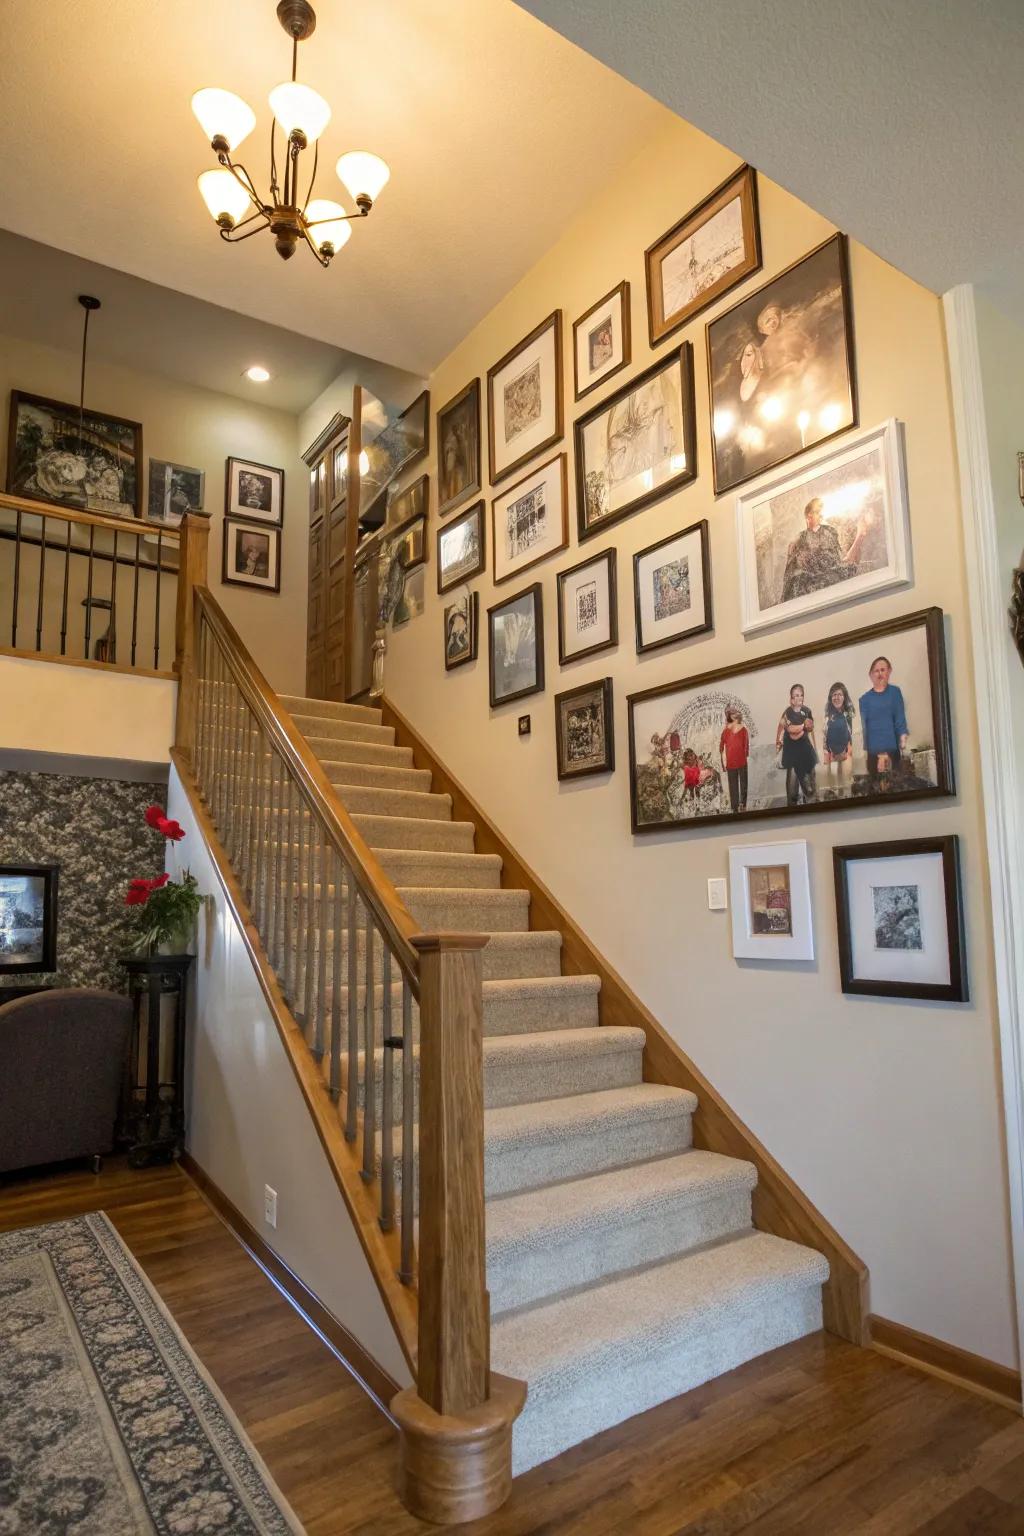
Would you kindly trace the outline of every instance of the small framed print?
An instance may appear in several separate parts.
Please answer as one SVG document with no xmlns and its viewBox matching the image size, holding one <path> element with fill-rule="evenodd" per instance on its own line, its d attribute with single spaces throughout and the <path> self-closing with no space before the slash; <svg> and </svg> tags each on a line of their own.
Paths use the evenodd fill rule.
<svg viewBox="0 0 1024 1536">
<path fill-rule="evenodd" d="M 460 595 L 444 607 L 445 669 L 450 670 L 476 659 L 478 654 L 478 618 L 479 594 L 475 592 Z"/>
<path fill-rule="evenodd" d="M 611 677 L 563 692 L 554 697 L 558 780 L 572 779 L 612 771 L 614 767 L 614 738 L 612 682 Z"/>
<path fill-rule="evenodd" d="M 701 521 L 636 553 L 634 557 L 634 599 L 636 650 L 638 654 L 711 630 L 713 624 L 708 521 Z"/>
<path fill-rule="evenodd" d="M 425 473 L 405 489 L 393 496 L 387 506 L 387 518 L 398 527 L 416 518 L 427 519 L 429 503 L 429 478 Z"/>
<path fill-rule="evenodd" d="M 272 524 L 281 527 L 283 519 L 284 470 L 232 457 L 226 460 L 226 485 L 225 516 Z M 324 472 L 323 495 L 326 499 L 326 466 L 322 465 Z"/>
<path fill-rule="evenodd" d="M 480 415 L 480 380 L 475 378 L 437 412 L 438 514 L 443 517 L 481 489 Z"/>
<path fill-rule="evenodd" d="M 946 836 L 834 847 L 833 856 L 840 965 L 843 992 L 854 994 L 962 1002 L 969 999 L 958 837 Z"/>
<path fill-rule="evenodd" d="M 800 841 L 730 847 L 729 851 L 730 897 L 734 957 L 774 961 L 810 960 L 814 958 L 813 928 L 807 843 Z"/>
<path fill-rule="evenodd" d="M 660 238 L 645 253 L 649 339 L 652 348 L 762 266 L 755 171 L 745 164 Z"/>
<path fill-rule="evenodd" d="M 426 526 L 426 517 L 422 515 L 414 516 L 399 524 L 388 534 L 393 556 L 400 558 L 405 571 L 410 572 L 425 564 L 427 559 Z"/>
<path fill-rule="evenodd" d="M 580 399 L 631 361 L 630 314 L 630 284 L 624 280 L 573 323 L 573 351 L 575 399 Z"/>
<path fill-rule="evenodd" d="M 562 452 L 492 500 L 492 555 L 495 585 L 500 584 L 565 547 L 568 542 L 568 516 L 566 474 L 566 455 Z"/>
<path fill-rule="evenodd" d="M 437 590 L 440 595 L 467 581 L 484 570 L 486 564 L 485 505 L 482 500 L 437 531 Z"/>
<path fill-rule="evenodd" d="M 609 549 L 557 574 L 559 665 L 590 656 L 618 643 L 618 628 L 615 548 Z"/>
<path fill-rule="evenodd" d="M 497 484 L 561 439 L 563 430 L 562 361 L 562 311 L 555 311 L 493 366 L 487 373 L 489 466 L 491 483 Z"/>
<path fill-rule="evenodd" d="M 542 589 L 538 582 L 488 610 L 489 641 L 489 692 L 491 708 L 544 689 L 544 651 Z"/>
<path fill-rule="evenodd" d="M 280 548 L 281 532 L 279 528 L 261 528 L 225 517 L 223 527 L 223 550 L 222 581 L 226 584 L 246 587 L 278 593 L 280 589 Z"/>
<path fill-rule="evenodd" d="M 149 463 L 148 502 L 148 520 L 178 527 L 186 513 L 203 513 L 205 473 L 201 470 L 150 458 Z"/>
</svg>

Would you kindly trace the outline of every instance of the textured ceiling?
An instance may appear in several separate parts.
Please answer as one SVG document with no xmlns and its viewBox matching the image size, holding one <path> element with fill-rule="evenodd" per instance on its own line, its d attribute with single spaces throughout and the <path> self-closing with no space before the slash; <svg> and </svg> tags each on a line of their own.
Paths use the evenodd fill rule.
<svg viewBox="0 0 1024 1536">
<path fill-rule="evenodd" d="M 518 0 L 527 9 L 774 179 L 936 293 L 967 280 L 985 287 L 1003 307 L 1024 319 L 1024 0 L 845 0 L 842 5 L 814 0 L 735 0 L 714 6 L 699 0 L 599 0 Z"/>
<path fill-rule="evenodd" d="M 245 97 L 257 113 L 257 129 L 239 150 L 255 178 L 265 176 L 271 118 L 266 93 L 290 71 L 290 46 L 276 20 L 274 0 L 52 0 L 39 6 L 0 0 L 4 39 L 0 57 L 0 164 L 3 170 L 2 223 L 17 233 L 318 340 L 422 373 L 436 364 L 552 244 L 570 217 L 657 131 L 664 109 L 506 0 L 321 0 L 316 33 L 300 50 L 299 77 L 328 97 L 335 114 L 323 137 L 318 193 L 346 200 L 333 164 L 345 148 L 372 148 L 390 163 L 393 178 L 376 207 L 326 273 L 302 250 L 286 266 L 275 253 L 269 233 L 234 249 L 221 242 L 195 187 L 196 175 L 216 163 L 188 104 L 196 88 L 217 83 Z"/>
</svg>

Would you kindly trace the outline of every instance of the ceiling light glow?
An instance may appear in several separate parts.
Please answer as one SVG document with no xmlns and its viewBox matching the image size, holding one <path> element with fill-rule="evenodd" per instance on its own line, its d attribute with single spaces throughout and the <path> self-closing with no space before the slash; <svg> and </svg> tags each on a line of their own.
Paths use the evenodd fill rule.
<svg viewBox="0 0 1024 1536">
<path fill-rule="evenodd" d="M 245 370 L 245 377 L 255 383 L 264 383 L 269 381 L 271 377 L 270 372 L 262 365 L 254 364 Z"/>
</svg>

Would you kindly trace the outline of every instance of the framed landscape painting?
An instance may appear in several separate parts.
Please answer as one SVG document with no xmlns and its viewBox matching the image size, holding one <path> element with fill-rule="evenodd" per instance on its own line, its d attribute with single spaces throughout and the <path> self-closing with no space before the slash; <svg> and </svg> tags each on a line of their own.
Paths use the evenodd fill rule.
<svg viewBox="0 0 1024 1536">
<path fill-rule="evenodd" d="M 630 313 L 630 284 L 624 280 L 573 323 L 574 398 L 579 399 L 631 362 Z"/>
<path fill-rule="evenodd" d="M 6 488 L 9 494 L 115 517 L 142 517 L 142 424 L 87 409 L 79 420 L 79 407 L 11 390 Z"/>
<path fill-rule="evenodd" d="M 437 531 L 437 590 L 442 594 L 477 575 L 486 567 L 486 552 L 484 504 L 482 500 Z"/>
<path fill-rule="evenodd" d="M 489 646 L 489 686 L 491 708 L 544 689 L 544 656 L 542 587 L 536 583 L 488 610 Z"/>
<path fill-rule="evenodd" d="M 708 324 L 707 337 L 715 490 L 718 495 L 789 459 L 809 447 L 858 424 L 846 239 L 839 233 Z"/>
<path fill-rule="evenodd" d="M 230 457 L 226 460 L 226 483 L 225 516 L 267 523 L 279 527 L 283 524 L 283 498 L 285 473 L 283 469 Z"/>
<path fill-rule="evenodd" d="M 697 523 L 634 554 L 634 600 L 636 651 L 640 654 L 680 640 L 710 631 L 713 626 L 709 531 L 707 519 Z"/>
<path fill-rule="evenodd" d="M 633 832 L 773 816 L 800 815 L 951 795 L 955 790 L 952 752 L 942 610 L 929 609 L 635 694 L 629 698 L 631 805 Z"/>
<path fill-rule="evenodd" d="M 495 584 L 500 584 L 565 547 L 568 542 L 568 524 L 566 454 L 560 453 L 492 500 L 492 558 Z"/>
<path fill-rule="evenodd" d="M 481 489 L 480 405 L 480 380 L 475 378 L 437 412 L 438 512 L 443 517 Z"/>
<path fill-rule="evenodd" d="M 578 537 L 582 541 L 696 479 L 693 359 L 691 344 L 685 343 L 678 351 L 654 364 L 574 422 Z"/>
<path fill-rule="evenodd" d="M 614 735 L 612 697 L 612 681 L 611 677 L 562 692 L 555 696 L 557 775 L 560 781 L 598 774 L 614 770 Z"/>
<path fill-rule="evenodd" d="M 559 664 L 563 665 L 615 646 L 618 641 L 618 628 L 615 548 L 609 548 L 557 575 Z"/>
<path fill-rule="evenodd" d="M 650 247 L 645 252 L 649 337 L 652 348 L 761 267 L 761 250 L 757 200 L 756 172 L 745 164 Z"/>
<path fill-rule="evenodd" d="M 555 311 L 493 366 L 487 373 L 489 466 L 492 484 L 503 480 L 561 439 L 563 432 L 562 357 L 562 311 Z"/>
</svg>

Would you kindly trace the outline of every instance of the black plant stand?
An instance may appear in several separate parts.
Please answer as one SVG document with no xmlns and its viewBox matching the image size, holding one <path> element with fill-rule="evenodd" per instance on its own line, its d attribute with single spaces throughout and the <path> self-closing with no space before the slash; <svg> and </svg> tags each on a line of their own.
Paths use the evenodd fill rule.
<svg viewBox="0 0 1024 1536">
<path fill-rule="evenodd" d="M 184 1073 L 188 975 L 194 960 L 190 954 L 123 958 L 133 1004 L 133 1027 L 126 1067 L 119 1139 L 129 1147 L 128 1162 L 134 1168 L 174 1160 L 182 1151 L 184 1134 Z M 161 1081 L 161 1061 L 168 1063 L 170 1076 Z M 174 1030 L 169 1050 L 164 1048 L 166 1030 Z M 146 1022 L 145 1048 L 142 1044 L 143 1017 Z M 173 1008 L 163 1006 L 166 998 L 173 998 Z"/>
</svg>

